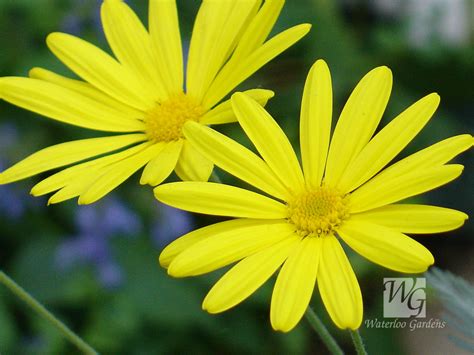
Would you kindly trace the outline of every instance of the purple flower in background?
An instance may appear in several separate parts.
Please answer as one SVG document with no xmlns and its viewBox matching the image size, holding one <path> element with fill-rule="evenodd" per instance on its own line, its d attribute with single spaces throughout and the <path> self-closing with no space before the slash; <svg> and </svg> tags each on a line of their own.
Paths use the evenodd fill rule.
<svg viewBox="0 0 474 355">
<path fill-rule="evenodd" d="M 160 248 L 168 244 L 177 238 L 191 231 L 194 227 L 192 216 L 190 213 L 159 203 L 158 208 L 159 217 L 152 227 L 152 238 L 156 246 Z"/>
<path fill-rule="evenodd" d="M 28 195 L 25 191 L 19 190 L 12 186 L 0 185 L 0 215 L 3 215 L 10 219 L 16 220 L 22 217 L 27 207 Z M 2 159 L 8 156 L 8 153 L 12 151 L 16 142 L 18 141 L 18 134 L 15 126 L 11 124 L 2 124 L 0 127 L 0 150 L 1 154 L 0 163 L 0 171 L 3 171 L 10 162 Z"/>
<path fill-rule="evenodd" d="M 99 281 L 107 288 L 113 288 L 119 286 L 123 280 L 122 270 L 114 258 L 110 246 L 110 239 L 119 235 L 131 237 L 139 233 L 142 228 L 142 223 L 139 217 L 134 212 L 130 210 L 120 201 L 114 198 L 107 198 L 99 203 L 92 205 L 82 206 L 78 206 L 76 217 L 77 234 L 60 245 L 57 250 L 56 259 L 58 267 L 63 270 L 69 270 L 75 266 L 89 264 L 96 268 Z"/>
</svg>

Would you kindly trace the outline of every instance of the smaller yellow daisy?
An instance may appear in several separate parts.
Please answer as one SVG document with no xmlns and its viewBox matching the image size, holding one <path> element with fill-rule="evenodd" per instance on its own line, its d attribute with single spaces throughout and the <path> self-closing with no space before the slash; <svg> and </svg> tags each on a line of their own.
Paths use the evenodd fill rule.
<svg viewBox="0 0 474 355">
<path fill-rule="evenodd" d="M 103 197 L 144 166 L 140 183 L 155 186 L 162 183 L 174 170 L 182 180 L 207 181 L 214 166 L 185 140 L 181 130 L 185 122 L 192 121 L 205 125 L 221 124 L 236 121 L 229 101 L 221 102 L 233 89 L 264 65 L 306 35 L 311 26 L 305 23 L 288 29 L 267 40 L 284 4 L 284 0 L 248 0 L 220 1 L 204 0 L 197 14 L 190 43 L 188 61 L 184 64 L 176 0 L 149 0 L 149 31 L 145 28 L 134 12 L 121 0 L 104 0 L 101 9 L 101 18 L 105 34 L 115 58 L 93 45 L 79 38 L 63 33 L 51 33 L 47 39 L 48 46 L 57 57 L 83 80 L 70 79 L 41 68 L 35 68 L 30 71 L 30 78 L 14 77 L 0 78 L 0 99 L 58 121 L 88 129 L 121 134 L 62 143 L 42 150 L 28 157 L 0 174 L 0 184 L 7 184 L 53 169 L 68 167 L 35 185 L 30 193 L 37 196 L 55 192 L 48 203 L 56 203 L 79 196 L 79 204 L 92 203 Z M 245 91 L 263 105 L 274 95 L 271 90 L 254 89 Z M 183 72 L 186 64 L 186 80 Z"/>
<path fill-rule="evenodd" d="M 203 308 L 211 313 L 223 312 L 246 299 L 280 268 L 272 296 L 270 318 L 274 330 L 290 331 L 300 320 L 308 306 L 316 283 L 328 313 L 338 327 L 355 329 L 360 326 L 363 314 L 362 296 L 356 277 L 341 245 L 341 241 L 371 261 L 398 272 L 413 273 L 424 272 L 434 261 L 432 254 L 422 245 L 403 233 L 432 234 L 459 228 L 467 218 L 466 214 L 455 210 L 427 205 L 401 204 L 397 202 L 443 185 L 459 176 L 464 168 L 460 165 L 446 163 L 473 145 L 471 135 L 460 135 L 442 141 L 384 168 L 416 135 L 428 121 L 438 107 L 439 95 L 429 94 L 409 107 L 373 137 L 389 99 L 392 83 L 391 71 L 385 67 L 375 68 L 359 82 L 343 108 L 330 142 L 332 107 L 332 88 L 330 72 L 325 62 L 319 59 L 313 66 L 308 76 L 303 95 L 300 125 L 302 169 L 288 139 L 272 117 L 253 99 L 242 93 L 233 94 L 232 105 L 239 122 L 259 153 L 260 157 L 236 142 L 209 128 L 190 122 L 185 125 L 184 134 L 203 154 L 221 168 L 262 191 L 266 195 L 231 186 L 212 183 L 184 182 L 161 185 L 154 190 L 157 199 L 172 206 L 193 212 L 238 218 L 219 223 L 191 232 L 172 243 L 160 254 L 160 262 L 171 276 L 180 277 L 200 275 L 238 261 L 212 288 L 203 302 Z"/>
</svg>

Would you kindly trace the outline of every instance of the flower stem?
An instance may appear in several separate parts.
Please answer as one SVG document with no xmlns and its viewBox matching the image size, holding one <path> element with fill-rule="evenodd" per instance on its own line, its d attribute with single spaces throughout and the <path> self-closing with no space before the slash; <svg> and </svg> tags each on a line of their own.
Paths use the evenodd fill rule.
<svg viewBox="0 0 474 355">
<path fill-rule="evenodd" d="M 332 354 L 338 355 L 342 355 L 344 354 L 342 350 L 336 341 L 330 333 L 317 315 L 309 305 L 305 314 L 306 318 L 312 327 Z"/>
<path fill-rule="evenodd" d="M 58 319 L 42 305 L 13 280 L 2 271 L 0 271 L 0 283 L 3 283 L 10 291 L 27 304 L 42 317 L 53 325 L 71 342 L 85 354 L 92 355 L 96 355 L 99 353 L 96 351 Z"/>
<path fill-rule="evenodd" d="M 362 339 L 358 330 L 350 330 L 351 337 L 354 344 L 354 346 L 358 355 L 367 355 L 367 351 L 366 350 Z"/>
</svg>

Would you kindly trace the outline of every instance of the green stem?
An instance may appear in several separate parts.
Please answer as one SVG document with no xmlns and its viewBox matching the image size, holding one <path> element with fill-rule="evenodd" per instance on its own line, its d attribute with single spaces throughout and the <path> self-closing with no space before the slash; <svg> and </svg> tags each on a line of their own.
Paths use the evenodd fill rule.
<svg viewBox="0 0 474 355">
<path fill-rule="evenodd" d="M 92 355 L 96 355 L 99 353 L 96 351 L 77 335 L 72 331 L 63 323 L 59 320 L 42 305 L 13 280 L 8 276 L 4 272 L 0 271 L 0 283 L 2 283 L 15 295 L 26 303 L 42 317 L 53 325 L 70 341 L 85 354 Z"/>
<path fill-rule="evenodd" d="M 222 184 L 222 180 L 220 178 L 217 174 L 215 170 L 215 168 L 212 172 L 211 177 L 210 175 L 209 181 L 214 182 L 221 184 Z"/>
<path fill-rule="evenodd" d="M 306 318 L 312 327 L 332 354 L 338 355 L 342 355 L 344 354 L 341 348 L 317 315 L 309 305 L 305 314 Z"/>
<path fill-rule="evenodd" d="M 362 339 L 358 330 L 350 330 L 351 337 L 355 348 L 358 355 L 367 355 L 367 351 L 366 350 Z"/>
</svg>

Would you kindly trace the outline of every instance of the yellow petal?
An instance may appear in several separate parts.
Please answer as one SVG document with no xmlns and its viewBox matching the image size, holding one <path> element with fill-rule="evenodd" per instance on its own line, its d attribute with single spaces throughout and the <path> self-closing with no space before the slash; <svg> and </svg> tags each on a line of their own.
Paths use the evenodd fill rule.
<svg viewBox="0 0 474 355">
<path fill-rule="evenodd" d="M 309 237 L 302 240 L 291 252 L 279 273 L 272 296 L 270 317 L 273 329 L 285 332 L 292 330 L 298 323 L 304 314 L 309 304 L 315 286 L 317 273 L 319 265 L 322 242 L 322 238 L 315 238 Z"/>
<path fill-rule="evenodd" d="M 194 97 L 201 101 L 210 85 L 217 74 L 236 46 L 238 37 L 247 21 L 248 17 L 254 13 L 255 6 L 258 2 L 254 0 L 246 1 L 219 1 L 203 2 L 197 16 L 190 45 L 187 76 L 187 92 Z"/>
<path fill-rule="evenodd" d="M 55 120 L 73 125 L 97 130 L 115 132 L 128 132 L 144 130 L 145 127 L 142 121 L 130 118 L 113 108 L 91 99 L 76 92 L 45 81 L 34 79 L 18 77 L 5 77 L 0 79 L 0 96 L 6 101 L 18 106 Z"/>
<path fill-rule="evenodd" d="M 242 219 L 234 219 L 210 225 L 190 232 L 177 239 L 167 246 L 161 253 L 159 257 L 160 266 L 167 268 L 171 262 L 176 256 L 195 244 L 214 235 L 218 235 L 225 234 L 231 231 L 238 230 L 242 228 L 246 229 L 252 227 L 264 225 L 268 225 L 268 220 Z"/>
<path fill-rule="evenodd" d="M 66 65 L 78 75 L 91 84 L 114 98 L 140 110 L 146 111 L 154 107 L 156 97 L 155 93 L 147 91 L 146 88 L 138 78 L 131 73 L 128 69 L 121 65 L 106 53 L 93 45 L 79 38 L 63 33 L 51 33 L 47 39 L 47 43 L 52 52 Z"/>
<path fill-rule="evenodd" d="M 256 15 L 246 27 L 244 32 L 232 56 L 232 61 L 236 62 L 240 61 L 257 49 L 265 42 L 279 16 L 285 1 L 283 0 L 266 0 Z"/>
<path fill-rule="evenodd" d="M 418 169 L 410 173 L 399 176 L 387 177 L 380 174 L 352 193 L 350 197 L 350 205 L 351 213 L 361 212 L 397 202 L 409 197 L 414 196 L 441 186 L 457 178 L 462 172 L 464 166 L 452 164 L 452 165 L 439 166 L 425 169 Z"/>
<path fill-rule="evenodd" d="M 0 184 L 4 184 L 19 180 L 53 169 L 106 153 L 146 140 L 145 134 L 131 134 L 125 135 L 79 140 L 55 145 L 41 150 L 31 155 L 0 174 Z"/>
<path fill-rule="evenodd" d="M 317 278 L 318 286 L 321 297 L 327 311 L 334 323 L 341 329 L 355 329 L 359 328 L 362 321 L 363 311 L 362 297 L 359 285 L 357 279 L 344 251 L 337 239 L 333 236 L 329 236 L 323 239 L 321 257 Z"/>
<path fill-rule="evenodd" d="M 373 262 L 396 271 L 408 273 L 420 273 L 426 271 L 428 267 L 434 263 L 434 258 L 428 249 L 416 241 L 401 233 L 388 228 L 367 222 L 353 220 L 349 220 L 338 229 L 338 234 L 350 247 L 363 256 Z"/>
<path fill-rule="evenodd" d="M 161 185 L 154 189 L 155 197 L 160 201 L 171 206 L 188 211 L 212 215 L 247 218 L 253 218 L 272 219 L 285 218 L 287 214 L 287 209 L 285 205 L 262 195 L 246 190 L 228 185 L 206 182 L 178 182 Z"/>
<path fill-rule="evenodd" d="M 150 36 L 139 19 L 133 11 L 129 8 L 127 4 L 121 1 L 104 1 L 101 8 L 101 15 L 102 23 L 107 40 L 115 55 L 120 62 L 132 72 L 141 79 L 140 82 L 147 90 L 153 92 L 160 101 L 163 101 L 168 95 L 161 79 L 156 69 L 158 64 L 155 61 L 151 46 Z"/>
<path fill-rule="evenodd" d="M 173 171 L 180 155 L 183 144 L 183 140 L 174 141 L 160 144 L 162 148 L 153 159 L 149 161 L 142 174 L 140 184 L 148 184 L 152 186 L 160 185 Z"/>
<path fill-rule="evenodd" d="M 187 140 L 207 158 L 224 170 L 244 181 L 271 195 L 283 200 L 288 197 L 289 193 L 264 161 L 248 149 L 229 138 L 203 125 L 193 122 L 189 122 L 185 126 L 183 131 Z"/>
<path fill-rule="evenodd" d="M 168 274 L 175 277 L 182 277 L 199 275 L 210 272 L 244 258 L 273 245 L 286 238 L 293 233 L 294 228 L 284 220 L 279 220 L 275 221 L 269 221 L 265 224 L 239 228 L 215 235 L 198 242 L 185 250 L 174 258 L 168 269 Z"/>
<path fill-rule="evenodd" d="M 300 130 L 300 139 L 302 162 L 306 183 L 312 188 L 320 187 L 324 171 L 329 145 L 332 116 L 332 84 L 330 71 L 326 63 L 322 60 L 318 60 L 312 67 L 308 75 L 304 89 L 301 107 Z"/>
<path fill-rule="evenodd" d="M 368 180 L 378 172 L 406 147 L 411 140 L 417 135 L 430 119 L 438 107 L 440 100 L 439 95 L 435 94 L 430 94 L 418 101 L 403 112 L 383 129 L 366 145 L 355 159 L 351 162 L 341 178 L 337 188 L 344 192 L 350 192 L 361 185 Z"/>
<path fill-rule="evenodd" d="M 364 76 L 358 84 L 350 96 L 342 111 L 336 126 L 329 149 L 328 158 L 326 168 L 325 181 L 330 185 L 335 186 L 350 163 L 355 158 L 370 139 L 378 125 L 385 109 L 390 96 L 392 85 L 392 75 L 390 70 L 386 67 L 379 67 L 374 69 Z"/>
<path fill-rule="evenodd" d="M 394 204 L 352 215 L 351 220 L 371 223 L 387 227 L 396 231 L 405 233 L 428 234 L 444 232 L 456 229 L 463 225 L 468 218 L 465 213 L 452 209 L 427 205 L 403 204 Z"/>
<path fill-rule="evenodd" d="M 278 243 L 262 250 L 244 259 L 237 264 L 222 277 L 213 287 L 209 292 L 203 302 L 203 309 L 211 313 L 219 313 L 229 309 L 240 303 L 252 294 L 264 283 L 272 276 L 288 256 L 291 251 L 299 242 L 301 238 L 295 235 L 284 239 Z"/>
<path fill-rule="evenodd" d="M 230 98 L 229 100 L 225 101 L 206 113 L 200 118 L 199 122 L 205 125 L 222 124 L 229 123 L 238 121 L 233 111 Z M 267 104 L 268 100 L 274 96 L 274 92 L 270 90 L 260 89 L 253 89 L 242 92 L 251 97 L 259 103 L 263 107 Z"/>
<path fill-rule="evenodd" d="M 156 55 L 157 61 L 157 68 L 160 72 L 168 92 L 173 93 L 183 91 L 183 60 L 181 39 L 176 4 L 176 0 L 149 0 L 149 26 L 152 45 Z"/>
<path fill-rule="evenodd" d="M 96 180 L 98 176 L 98 171 L 102 171 L 112 164 L 125 159 L 145 149 L 150 145 L 149 141 L 127 149 L 118 153 L 106 155 L 106 156 L 79 164 L 73 166 L 63 170 L 43 180 L 32 188 L 31 193 L 35 196 L 43 195 L 62 188 L 69 185 L 81 184 L 81 182 L 85 180 L 84 176 L 91 176 Z"/>
<path fill-rule="evenodd" d="M 452 137 L 449 138 L 432 145 L 409 156 L 388 167 L 376 177 L 379 178 L 388 180 L 411 173 L 415 170 L 421 170 L 434 167 L 445 164 L 462 152 L 472 147 L 474 141 L 471 135 L 466 134 Z"/>
<path fill-rule="evenodd" d="M 282 130 L 270 115 L 254 100 L 241 93 L 237 93 L 232 96 L 232 103 L 234 111 L 242 127 L 263 158 L 288 189 L 295 190 L 302 189 L 304 185 L 304 178 L 298 160 L 288 139 Z"/>
<path fill-rule="evenodd" d="M 76 92 L 108 107 L 111 109 L 115 109 L 117 113 L 117 118 L 124 117 L 135 120 L 140 119 L 144 116 L 143 112 L 125 104 L 100 91 L 90 84 L 80 80 L 71 79 L 42 68 L 34 68 L 29 71 L 29 77 L 35 79 L 43 80 Z"/>
<path fill-rule="evenodd" d="M 183 147 L 178 161 L 175 167 L 175 171 L 179 178 L 184 181 L 208 181 L 208 180 L 212 173 L 214 165 L 210 160 L 206 158 L 193 147 L 190 142 L 184 141 Z"/>
<path fill-rule="evenodd" d="M 127 179 L 134 173 L 152 159 L 161 149 L 160 145 L 155 144 L 134 155 L 115 163 L 111 164 L 105 172 L 97 178 L 94 182 L 79 198 L 79 204 L 89 204 L 95 202 L 104 196 Z"/>
<path fill-rule="evenodd" d="M 231 59 L 223 68 L 216 77 L 206 94 L 203 103 L 203 107 L 208 108 L 212 107 L 242 82 L 271 60 L 291 46 L 308 33 L 311 27 L 309 24 L 301 24 L 278 34 L 250 54 L 244 58 L 235 61 Z"/>
</svg>

